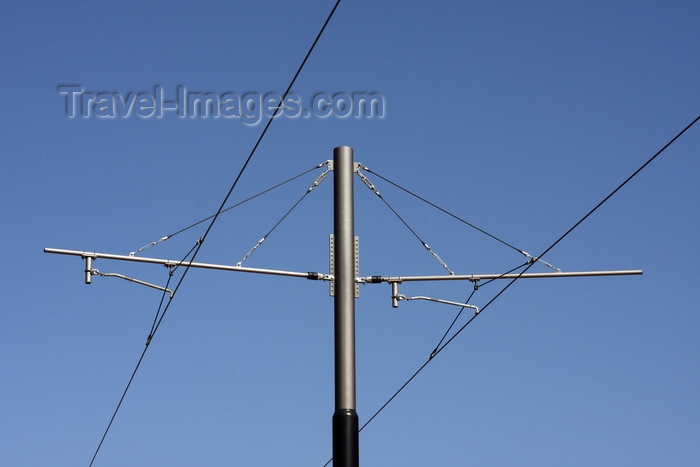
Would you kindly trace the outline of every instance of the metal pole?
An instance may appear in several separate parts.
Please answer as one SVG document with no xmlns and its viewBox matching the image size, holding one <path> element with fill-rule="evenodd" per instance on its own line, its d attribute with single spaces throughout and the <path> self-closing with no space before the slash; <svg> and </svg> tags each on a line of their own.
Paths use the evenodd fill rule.
<svg viewBox="0 0 700 467">
<path fill-rule="evenodd" d="M 332 421 L 333 431 L 333 467 L 357 467 L 359 463 L 359 425 L 356 411 L 355 374 L 355 316 L 354 301 L 355 297 L 354 236 L 354 198 L 353 183 L 354 165 L 352 148 L 345 146 L 334 148 L 334 225 L 335 297 L 334 308 L 335 342 L 335 410 Z"/>
<path fill-rule="evenodd" d="M 374 276 L 359 278 L 359 282 L 366 283 L 374 283 L 387 282 L 392 284 L 397 283 L 413 281 L 442 281 L 465 280 L 471 281 L 501 279 L 505 279 L 548 278 L 577 277 L 607 276 L 630 275 L 639 275 L 643 274 L 643 270 L 618 270 L 614 271 L 592 271 L 570 272 L 536 273 L 530 273 L 520 274 L 516 273 L 504 274 L 482 274 L 460 275 L 417 276 L 398 276 L 394 277 Z"/>
<path fill-rule="evenodd" d="M 165 259 L 132 256 L 92 252 L 51 248 L 44 248 L 44 253 L 50 253 L 77 256 L 83 257 L 86 261 L 86 283 L 90 283 L 87 270 L 91 269 L 93 260 L 99 259 L 103 259 L 127 261 L 157 264 L 168 266 L 178 266 L 232 271 L 285 276 L 305 278 L 311 280 L 320 280 L 327 281 L 332 279 L 329 275 L 313 272 L 301 272 L 252 268 L 226 265 L 181 261 Z"/>
</svg>

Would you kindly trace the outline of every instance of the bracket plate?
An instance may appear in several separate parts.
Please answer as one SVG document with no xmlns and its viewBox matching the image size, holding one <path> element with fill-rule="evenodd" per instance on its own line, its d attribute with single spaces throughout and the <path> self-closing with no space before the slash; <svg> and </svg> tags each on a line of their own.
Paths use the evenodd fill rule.
<svg viewBox="0 0 700 467">
<path fill-rule="evenodd" d="M 359 286 L 357 279 L 359 276 L 359 236 L 354 236 L 354 267 L 355 279 L 354 294 L 355 298 L 359 298 Z M 329 274 L 334 277 L 335 276 L 334 263 L 334 235 L 330 233 L 329 240 Z M 329 296 L 335 296 L 334 279 L 329 281 Z"/>
</svg>

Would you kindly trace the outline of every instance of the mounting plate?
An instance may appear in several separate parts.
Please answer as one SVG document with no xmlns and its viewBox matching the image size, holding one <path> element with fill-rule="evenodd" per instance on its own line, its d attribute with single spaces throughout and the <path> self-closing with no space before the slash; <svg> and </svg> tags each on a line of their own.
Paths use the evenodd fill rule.
<svg viewBox="0 0 700 467">
<path fill-rule="evenodd" d="M 355 298 L 359 298 L 359 286 L 357 279 L 359 276 L 359 236 L 354 236 L 354 272 L 356 280 L 355 281 L 354 294 Z M 329 274 L 334 277 L 335 276 L 334 263 L 334 235 L 330 233 L 329 240 Z M 329 296 L 335 296 L 334 279 L 329 281 Z"/>
</svg>

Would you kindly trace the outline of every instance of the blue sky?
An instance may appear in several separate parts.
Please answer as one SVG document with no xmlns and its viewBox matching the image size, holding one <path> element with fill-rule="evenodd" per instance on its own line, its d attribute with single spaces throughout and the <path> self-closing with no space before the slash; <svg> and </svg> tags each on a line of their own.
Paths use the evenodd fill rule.
<svg viewBox="0 0 700 467">
<path fill-rule="evenodd" d="M 85 286 L 80 258 L 45 254 L 44 247 L 126 254 L 215 212 L 263 128 L 226 118 L 67 117 L 59 85 L 76 85 L 96 93 L 149 93 L 159 84 L 170 99 L 179 87 L 213 93 L 283 92 L 333 5 L 329 1 L 281 2 L 72 2 L 17 2 L 0 6 L 3 106 L 1 176 L 4 259 L 1 299 L 0 459 L 5 466 L 87 466 L 145 343 L 161 295 L 158 291 L 114 278 L 97 278 Z M 344 0 L 292 90 L 307 102 L 317 93 L 379 92 L 386 102 L 384 118 L 282 118 L 274 122 L 230 199 L 236 202 L 328 160 L 335 146 L 352 145 L 358 162 L 527 252 L 540 253 L 693 119 L 700 109 L 697 2 L 373 2 Z M 694 127 L 546 256 L 547 261 L 564 270 L 644 269 L 644 276 L 519 281 L 472 323 L 360 434 L 361 464 L 371 466 L 691 466 L 700 463 L 700 319 L 697 287 L 700 130 Z M 191 269 L 174 300 L 96 460 L 96 466 L 155 465 L 321 466 L 330 458 L 333 399 L 332 303 L 326 282 Z M 361 425 L 424 362 L 457 313 L 453 306 L 406 301 L 393 310 L 388 284 L 363 285 L 357 302 L 357 407 Z M 381 193 L 446 263 L 458 274 L 501 273 L 523 262 L 522 256 L 368 174 Z M 436 275 L 446 272 L 359 179 L 355 186 L 361 275 Z M 328 235 L 332 229 L 332 181 L 330 177 L 311 193 L 244 264 L 251 267 L 328 272 Z M 201 250 L 197 261 L 235 265 L 307 189 L 318 170 L 221 216 Z M 460 301 L 470 295 L 470 283 L 403 283 L 401 293 Z M 94 267 L 163 285 L 168 271 L 160 266 L 98 260 Z M 146 256 L 180 259 L 204 232 L 199 226 L 142 253 Z M 493 283 L 477 291 L 470 303 L 482 307 L 504 284 Z"/>
</svg>

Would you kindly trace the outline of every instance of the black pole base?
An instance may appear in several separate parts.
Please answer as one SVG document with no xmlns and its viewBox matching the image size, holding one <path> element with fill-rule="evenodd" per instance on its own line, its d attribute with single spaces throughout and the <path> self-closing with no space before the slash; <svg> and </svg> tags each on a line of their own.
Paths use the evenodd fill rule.
<svg viewBox="0 0 700 467">
<path fill-rule="evenodd" d="M 355 410 L 345 409 L 339 409 L 335 411 L 332 419 L 333 431 L 333 467 L 359 467 L 359 427 L 358 416 Z"/>
</svg>

